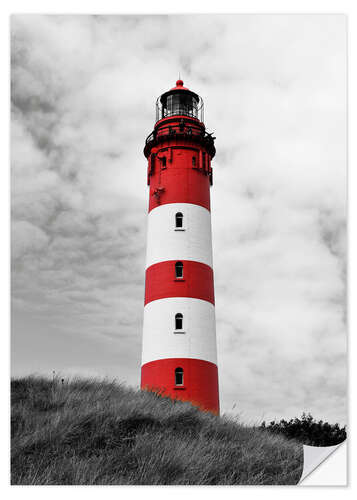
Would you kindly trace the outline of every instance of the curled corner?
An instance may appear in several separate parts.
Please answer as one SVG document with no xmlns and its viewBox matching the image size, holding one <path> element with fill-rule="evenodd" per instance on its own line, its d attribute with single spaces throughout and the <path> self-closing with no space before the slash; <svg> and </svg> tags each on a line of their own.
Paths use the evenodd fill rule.
<svg viewBox="0 0 357 500">
<path fill-rule="evenodd" d="M 304 456 L 303 459 L 303 468 L 302 475 L 298 484 L 301 484 L 308 475 L 310 474 L 323 462 L 342 445 L 345 441 L 337 445 L 325 447 L 320 447 L 305 445 L 303 445 L 303 452 Z"/>
</svg>

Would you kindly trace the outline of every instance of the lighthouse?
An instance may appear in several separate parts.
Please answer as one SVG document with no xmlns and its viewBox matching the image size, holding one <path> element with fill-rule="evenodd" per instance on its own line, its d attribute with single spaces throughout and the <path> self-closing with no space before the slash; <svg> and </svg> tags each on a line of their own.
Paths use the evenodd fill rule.
<svg viewBox="0 0 357 500">
<path fill-rule="evenodd" d="M 194 92 L 185 87 L 182 80 L 178 80 L 175 87 L 161 95 L 156 101 L 156 121 L 153 132 L 146 139 L 144 154 L 148 161 L 147 180 L 149 191 L 146 266 L 141 381 L 141 388 L 184 401 L 188 401 L 202 410 L 219 414 L 219 397 L 216 346 L 215 309 L 212 251 L 210 189 L 213 180 L 211 161 L 215 154 L 214 137 L 206 131 L 204 123 L 204 105 L 202 99 Z"/>
</svg>

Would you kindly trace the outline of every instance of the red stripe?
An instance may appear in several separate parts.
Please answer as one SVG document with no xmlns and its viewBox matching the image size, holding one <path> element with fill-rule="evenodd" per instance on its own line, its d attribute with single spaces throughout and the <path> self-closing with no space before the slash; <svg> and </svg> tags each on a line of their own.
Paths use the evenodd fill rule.
<svg viewBox="0 0 357 500">
<path fill-rule="evenodd" d="M 190 402 L 201 409 L 213 412 L 219 414 L 218 370 L 215 364 L 204 360 L 184 358 L 168 358 L 147 363 L 142 366 L 141 377 L 141 389 L 150 390 L 172 398 Z M 175 369 L 179 367 L 183 369 L 183 386 L 175 386 Z"/>
<path fill-rule="evenodd" d="M 213 271 L 211 267 L 205 264 L 194 261 L 183 260 L 183 279 L 176 279 L 175 274 L 175 264 L 177 261 L 173 260 L 158 263 L 151 266 L 146 270 L 145 291 L 145 304 L 155 300 L 171 297 L 187 297 L 205 300 L 214 304 L 214 290 Z"/>
<path fill-rule="evenodd" d="M 154 173 L 150 179 L 150 188 L 149 211 L 163 204 L 172 203 L 187 203 L 196 204 L 210 210 L 210 178 L 197 168 L 192 168 L 192 150 L 181 149 L 182 156 L 178 156 L 172 165 L 167 159 L 167 168 L 161 169 L 160 165 L 156 165 Z"/>
</svg>

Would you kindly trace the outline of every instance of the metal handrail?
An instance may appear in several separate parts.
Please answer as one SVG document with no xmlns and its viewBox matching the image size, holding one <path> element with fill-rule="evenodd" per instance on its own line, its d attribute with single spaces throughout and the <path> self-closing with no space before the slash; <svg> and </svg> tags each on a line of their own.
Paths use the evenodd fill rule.
<svg viewBox="0 0 357 500">
<path fill-rule="evenodd" d="M 178 135 L 185 135 L 189 137 L 197 137 L 199 136 L 203 138 L 214 141 L 213 134 L 206 131 L 202 129 L 197 133 L 198 128 L 185 125 L 183 129 L 180 129 L 180 125 L 169 125 L 167 126 L 161 127 L 157 130 L 152 131 L 146 139 L 145 144 L 147 144 L 158 137 L 163 137 L 169 135 L 173 136 L 177 134 Z M 169 132 L 167 133 L 160 133 L 166 130 Z"/>
<path fill-rule="evenodd" d="M 191 138 L 201 138 L 202 142 L 211 150 L 211 154 L 215 154 L 214 140 L 213 133 L 209 133 L 203 129 L 198 129 L 198 127 L 193 127 L 185 125 L 180 129 L 180 124 L 173 126 L 165 126 L 155 130 L 146 138 L 145 144 L 145 148 L 149 143 L 153 142 L 157 139 L 177 136 Z M 167 130 L 167 133 L 162 133 L 160 132 Z"/>
</svg>

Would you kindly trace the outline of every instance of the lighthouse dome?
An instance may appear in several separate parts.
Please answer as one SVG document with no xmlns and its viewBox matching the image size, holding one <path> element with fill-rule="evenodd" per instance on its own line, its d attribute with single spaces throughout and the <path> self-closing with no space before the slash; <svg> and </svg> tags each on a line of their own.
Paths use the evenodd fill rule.
<svg viewBox="0 0 357 500">
<path fill-rule="evenodd" d="M 183 80 L 179 79 L 176 82 L 176 86 L 163 94 L 157 99 L 156 108 L 156 117 L 157 121 L 167 117 L 178 115 L 183 116 L 188 116 L 203 121 L 203 100 L 195 93 L 185 87 Z"/>
</svg>

